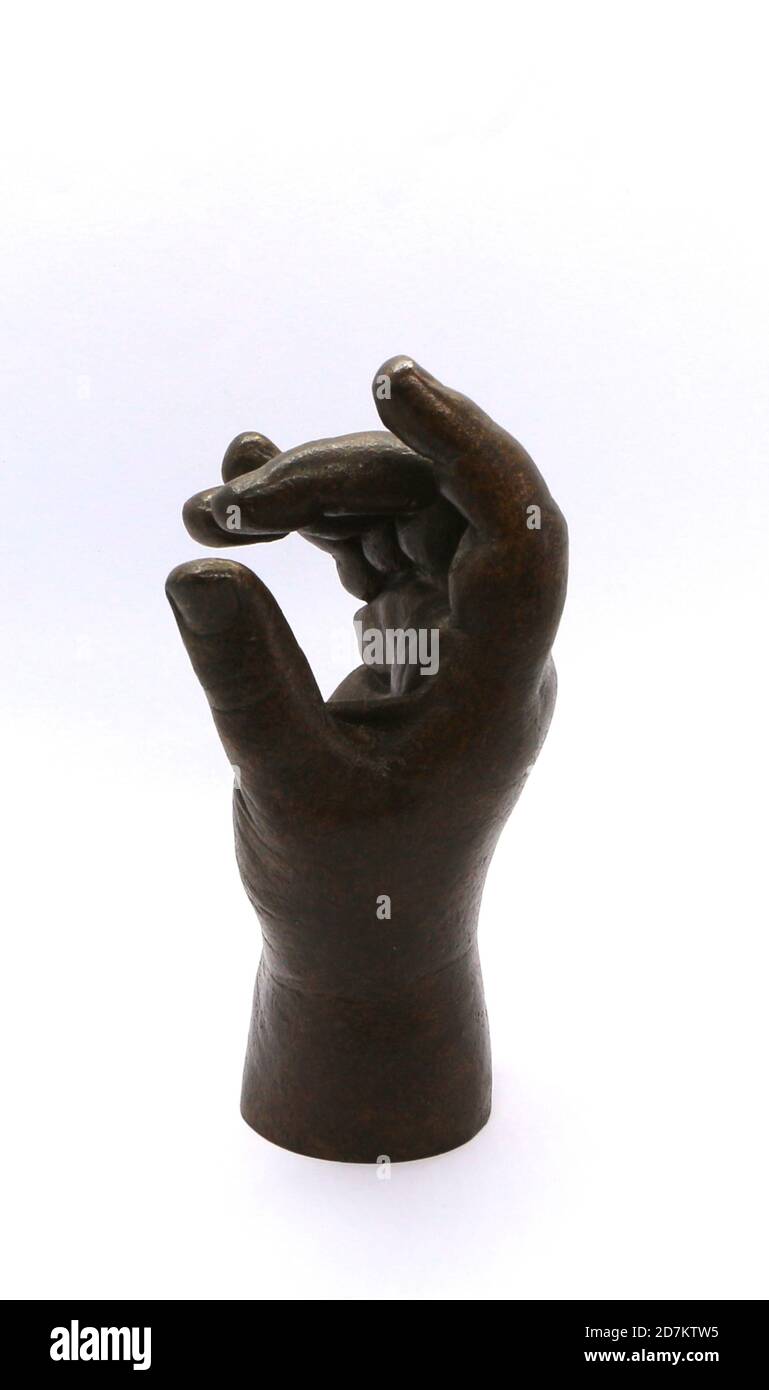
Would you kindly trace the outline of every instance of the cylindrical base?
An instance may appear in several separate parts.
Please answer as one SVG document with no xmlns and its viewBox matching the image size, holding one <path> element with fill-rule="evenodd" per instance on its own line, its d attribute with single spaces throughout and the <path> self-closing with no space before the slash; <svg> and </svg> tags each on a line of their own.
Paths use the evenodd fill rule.
<svg viewBox="0 0 769 1390">
<path fill-rule="evenodd" d="M 324 1159 L 372 1164 L 387 1157 L 392 1162 L 418 1159 L 448 1151 L 470 1140 L 487 1123 L 491 1102 L 491 1063 L 487 1020 L 478 953 L 474 949 L 459 960 L 393 996 L 353 999 L 307 992 L 277 981 L 261 962 L 257 978 L 240 1108 L 247 1123 L 265 1138 L 289 1150 Z"/>
</svg>

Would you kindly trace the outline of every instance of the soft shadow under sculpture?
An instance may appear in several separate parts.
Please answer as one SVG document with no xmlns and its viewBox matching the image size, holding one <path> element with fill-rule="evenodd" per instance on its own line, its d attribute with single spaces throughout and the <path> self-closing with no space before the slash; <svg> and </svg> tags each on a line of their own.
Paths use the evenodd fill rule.
<svg viewBox="0 0 769 1390">
<path fill-rule="evenodd" d="M 439 667 L 432 676 L 405 662 L 358 667 L 326 702 L 271 592 L 249 569 L 226 559 L 197 560 L 174 569 L 166 588 L 190 659 L 208 698 L 227 756 L 239 772 L 234 797 L 235 846 L 243 883 L 262 924 L 263 940 L 243 1082 L 242 1113 L 249 1125 L 275 1143 L 304 1154 L 342 1161 L 411 1160 L 446 1151 L 472 1138 L 489 1117 L 491 1094 L 491 1053 L 475 930 L 485 877 L 496 842 L 546 735 L 556 693 L 551 651 L 565 596 L 568 545 L 565 522 L 525 449 L 467 398 L 445 387 L 410 359 L 400 356 L 383 365 L 373 382 L 376 405 L 386 430 L 313 442 L 282 452 L 261 434 L 241 434 L 224 454 L 223 485 L 196 495 L 185 506 L 185 525 L 195 540 L 214 547 L 274 540 L 296 530 L 335 557 L 342 585 L 366 602 L 359 616 L 365 630 L 439 629 Z"/>
</svg>

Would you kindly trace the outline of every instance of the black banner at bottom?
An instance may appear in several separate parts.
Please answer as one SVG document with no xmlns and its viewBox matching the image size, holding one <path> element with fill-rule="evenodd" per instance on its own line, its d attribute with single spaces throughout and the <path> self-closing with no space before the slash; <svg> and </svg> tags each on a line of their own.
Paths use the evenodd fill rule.
<svg viewBox="0 0 769 1390">
<path fill-rule="evenodd" d="M 270 1355 L 267 1368 L 257 1364 L 257 1348 L 281 1346 L 264 1340 L 274 1329 L 273 1309 L 253 1301 L 67 1301 L 9 1302 L 2 1304 L 4 1371 L 14 1362 L 28 1375 L 86 1379 L 90 1386 L 108 1376 L 142 1374 L 167 1384 L 185 1373 L 216 1376 L 249 1368 L 254 1375 L 273 1374 Z M 502 1332 L 506 1370 L 514 1376 L 516 1369 L 595 1373 L 636 1368 L 688 1371 L 696 1385 L 716 1367 L 734 1373 L 758 1370 L 763 1361 L 766 1321 L 766 1301 L 653 1302 L 642 1301 L 519 1301 L 506 1303 Z M 296 1374 L 304 1347 L 313 1357 L 313 1373 L 350 1375 L 360 1360 L 363 1336 L 372 1339 L 377 1380 L 391 1365 L 393 1373 L 426 1365 L 434 1372 L 442 1351 L 447 1358 L 466 1345 L 460 1330 L 438 1342 L 425 1327 L 417 1340 L 389 1314 L 386 1324 L 344 1329 L 343 1336 L 327 1325 L 321 1340 L 312 1326 L 288 1339 L 286 1370 Z"/>
</svg>

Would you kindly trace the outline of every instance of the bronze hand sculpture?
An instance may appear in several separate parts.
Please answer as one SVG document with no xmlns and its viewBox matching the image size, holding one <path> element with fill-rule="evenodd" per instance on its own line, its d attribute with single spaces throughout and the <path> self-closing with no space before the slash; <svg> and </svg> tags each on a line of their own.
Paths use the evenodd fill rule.
<svg viewBox="0 0 769 1390">
<path fill-rule="evenodd" d="M 261 922 L 263 938 L 242 1092 L 243 1118 L 266 1139 L 303 1154 L 344 1161 L 411 1160 L 446 1151 L 472 1138 L 489 1117 L 491 1090 L 489 1039 L 475 930 L 485 876 L 496 842 L 546 735 L 556 693 L 551 650 L 565 596 L 568 542 L 565 523 L 536 467 L 521 446 L 468 399 L 445 387 L 409 358 L 386 362 L 374 379 L 375 402 L 386 430 L 307 443 L 282 453 L 261 434 L 239 435 L 223 458 L 224 485 L 196 495 L 185 507 L 186 527 L 197 541 L 216 546 L 273 540 L 295 530 L 334 555 L 343 585 L 366 602 L 359 616 L 374 656 L 350 674 L 327 703 L 272 594 L 249 569 L 215 558 L 180 565 L 166 587 L 189 656 L 207 696 L 228 757 L 239 770 L 234 796 L 235 847 L 243 883 Z M 403 636 L 411 631 L 437 633 L 438 658 L 424 674 Z"/>
</svg>

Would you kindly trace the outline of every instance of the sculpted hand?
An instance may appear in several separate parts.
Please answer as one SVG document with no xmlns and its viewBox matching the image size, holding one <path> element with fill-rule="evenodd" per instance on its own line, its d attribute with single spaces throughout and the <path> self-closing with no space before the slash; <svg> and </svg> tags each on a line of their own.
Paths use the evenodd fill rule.
<svg viewBox="0 0 769 1390">
<path fill-rule="evenodd" d="M 242 1101 L 245 1119 L 269 1139 L 306 1154 L 355 1161 L 422 1157 L 463 1143 L 486 1121 L 491 1100 L 488 1037 L 476 943 L 477 912 L 490 855 L 546 733 L 556 689 L 550 651 L 564 601 L 567 561 L 566 525 L 533 462 L 519 444 L 466 398 L 445 387 L 407 357 L 383 365 L 373 387 L 384 430 L 313 442 L 282 453 L 260 434 L 239 435 L 224 455 L 223 485 L 198 494 L 185 506 L 185 523 L 196 540 L 216 546 L 270 541 L 296 530 L 333 555 L 344 587 L 366 601 L 358 616 L 365 660 L 324 703 L 309 667 L 270 591 L 249 569 L 226 560 L 194 561 L 172 571 L 167 589 L 187 651 L 208 698 L 228 758 L 240 771 L 234 798 L 236 852 L 246 890 L 260 917 L 263 937 Z"/>
</svg>

